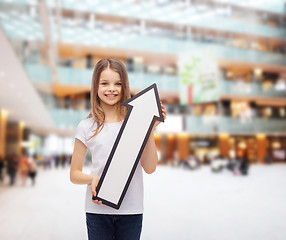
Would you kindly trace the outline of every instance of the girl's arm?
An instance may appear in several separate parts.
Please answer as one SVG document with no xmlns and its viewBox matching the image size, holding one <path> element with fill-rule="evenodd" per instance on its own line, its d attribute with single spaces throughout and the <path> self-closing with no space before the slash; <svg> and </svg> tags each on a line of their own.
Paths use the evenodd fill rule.
<svg viewBox="0 0 286 240">
<path fill-rule="evenodd" d="M 156 121 L 154 126 L 152 130 L 146 145 L 141 157 L 141 164 L 144 170 L 147 174 L 149 174 L 153 173 L 156 169 L 157 164 L 158 162 L 158 158 L 157 151 L 154 138 L 154 128 L 161 123 L 158 121 Z M 164 119 L 166 119 L 166 110 L 165 108 L 161 103 L 162 111 Z"/>
<path fill-rule="evenodd" d="M 93 176 L 86 174 L 85 174 L 82 172 L 83 166 L 84 161 L 87 150 L 87 148 L 80 140 L 76 139 L 75 138 L 75 142 L 74 149 L 71 162 L 70 173 L 70 179 L 72 183 L 77 184 L 91 184 Z"/>
<path fill-rule="evenodd" d="M 141 156 L 141 164 L 144 170 L 147 174 L 149 174 L 153 173 L 156 169 L 158 158 L 155 142 L 154 137 L 154 128 L 153 128 L 150 135 L 144 150 Z"/>
<path fill-rule="evenodd" d="M 87 150 L 87 148 L 80 140 L 76 139 L 75 138 L 75 142 L 74 149 L 71 162 L 70 173 L 70 179 L 72 183 L 77 184 L 91 184 L 91 190 L 93 195 L 96 196 L 96 187 L 98 183 L 99 179 L 99 177 L 97 176 L 89 175 L 82 172 L 83 166 L 84 161 Z M 97 200 L 93 200 L 94 203 L 101 204 L 102 202 Z"/>
</svg>

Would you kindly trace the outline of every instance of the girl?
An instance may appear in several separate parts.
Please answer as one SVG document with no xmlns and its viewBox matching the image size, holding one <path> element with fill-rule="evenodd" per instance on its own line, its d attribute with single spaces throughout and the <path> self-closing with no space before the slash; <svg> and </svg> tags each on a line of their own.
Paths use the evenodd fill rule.
<svg viewBox="0 0 286 240">
<path fill-rule="evenodd" d="M 115 59 L 103 59 L 98 61 L 94 69 L 92 80 L 91 97 L 91 111 L 88 119 L 81 121 L 76 130 L 74 150 L 71 163 L 70 176 L 71 181 L 76 184 L 88 184 L 85 203 L 87 229 L 89 239 L 129 239 L 131 240 L 140 239 L 142 226 L 143 208 L 143 186 L 142 167 L 146 173 L 150 174 L 155 171 L 158 159 L 152 130 L 130 185 L 119 210 L 114 209 L 103 205 L 101 201 L 96 200 L 92 200 L 92 195 L 96 196 L 96 189 L 98 182 L 123 121 L 128 110 L 120 104 L 130 98 L 130 92 L 127 72 L 125 66 L 119 61 Z M 83 163 L 88 148 L 91 152 L 92 158 L 92 162 L 91 175 L 82 173 Z M 163 105 L 161 105 L 164 118 L 166 118 L 166 111 Z M 161 123 L 157 121 L 154 127 Z"/>
</svg>

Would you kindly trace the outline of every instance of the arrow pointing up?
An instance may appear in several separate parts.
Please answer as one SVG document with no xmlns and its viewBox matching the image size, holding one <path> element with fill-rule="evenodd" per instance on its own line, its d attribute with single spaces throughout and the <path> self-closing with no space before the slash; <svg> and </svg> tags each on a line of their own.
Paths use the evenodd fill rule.
<svg viewBox="0 0 286 240">
<path fill-rule="evenodd" d="M 97 195 L 94 199 L 102 200 L 102 203 L 117 209 L 119 208 L 126 193 L 146 144 L 156 120 L 163 122 L 164 120 L 157 88 L 156 84 L 153 84 L 122 104 L 128 108 L 128 112 L 121 127 L 106 164 L 97 187 Z"/>
</svg>

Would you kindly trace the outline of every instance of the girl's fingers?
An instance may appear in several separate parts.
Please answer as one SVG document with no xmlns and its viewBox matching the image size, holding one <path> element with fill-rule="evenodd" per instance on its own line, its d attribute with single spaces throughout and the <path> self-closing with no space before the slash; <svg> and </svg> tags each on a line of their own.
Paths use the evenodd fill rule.
<svg viewBox="0 0 286 240">
<path fill-rule="evenodd" d="M 92 196 L 96 197 L 96 192 L 94 191 L 92 191 Z"/>
<path fill-rule="evenodd" d="M 96 200 L 91 200 L 96 204 L 101 205 L 102 203 L 102 201 Z"/>
</svg>

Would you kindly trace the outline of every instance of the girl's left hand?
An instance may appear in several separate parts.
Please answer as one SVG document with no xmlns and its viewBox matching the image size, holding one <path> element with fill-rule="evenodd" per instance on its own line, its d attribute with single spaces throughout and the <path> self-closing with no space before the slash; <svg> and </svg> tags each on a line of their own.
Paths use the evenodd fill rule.
<svg viewBox="0 0 286 240">
<path fill-rule="evenodd" d="M 165 108 L 162 103 L 163 102 L 159 102 L 161 103 L 162 113 L 165 121 L 167 113 Z M 161 122 L 157 120 L 154 125 L 154 127 L 158 126 Z"/>
</svg>

